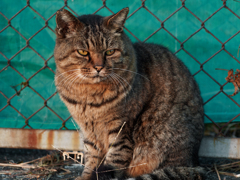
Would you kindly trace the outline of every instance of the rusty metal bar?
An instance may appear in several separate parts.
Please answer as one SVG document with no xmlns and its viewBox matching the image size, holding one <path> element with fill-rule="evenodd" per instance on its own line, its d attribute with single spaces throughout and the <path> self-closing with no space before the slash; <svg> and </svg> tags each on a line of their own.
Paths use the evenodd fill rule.
<svg viewBox="0 0 240 180">
<path fill-rule="evenodd" d="M 0 147 L 3 148 L 19 148 L 36 149 L 40 149 L 57 150 L 56 148 L 63 150 L 73 150 L 80 151 L 84 149 L 83 142 L 83 136 L 81 132 L 76 131 L 64 130 L 65 131 L 59 130 L 47 130 L 19 129 L 5 128 L 1 128 L 0 131 Z"/>
</svg>

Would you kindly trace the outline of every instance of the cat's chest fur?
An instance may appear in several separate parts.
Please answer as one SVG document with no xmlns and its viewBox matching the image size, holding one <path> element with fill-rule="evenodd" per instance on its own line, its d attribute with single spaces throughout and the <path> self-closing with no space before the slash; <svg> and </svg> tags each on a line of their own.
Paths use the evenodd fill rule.
<svg viewBox="0 0 240 180">
<path fill-rule="evenodd" d="M 115 129 L 113 128 L 117 126 L 117 127 L 121 126 L 126 119 L 120 115 L 121 109 L 120 107 L 115 107 L 115 108 L 110 104 L 102 105 L 101 107 L 97 106 L 93 106 L 88 104 L 73 104 L 65 100 L 63 100 L 67 106 L 70 113 L 75 121 L 76 121 L 84 135 L 84 138 L 93 143 L 104 152 L 106 153 L 108 151 L 109 147 L 109 129 Z"/>
</svg>

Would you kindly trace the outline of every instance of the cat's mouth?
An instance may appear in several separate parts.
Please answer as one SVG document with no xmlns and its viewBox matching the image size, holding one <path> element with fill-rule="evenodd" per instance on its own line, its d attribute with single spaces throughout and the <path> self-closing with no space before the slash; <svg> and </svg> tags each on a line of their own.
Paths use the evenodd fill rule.
<svg viewBox="0 0 240 180">
<path fill-rule="evenodd" d="M 84 71 L 81 73 L 85 80 L 89 83 L 98 83 L 104 81 L 105 81 L 109 78 L 110 72 L 105 70 L 106 69 L 102 69 L 102 70 L 98 72 L 99 71 L 95 71 L 85 72 Z"/>
<path fill-rule="evenodd" d="M 86 77 L 93 78 L 105 78 L 107 76 L 105 74 L 95 73 L 93 74 L 86 75 L 88 76 Z"/>
<path fill-rule="evenodd" d="M 101 72 L 92 72 L 87 74 L 87 77 L 92 78 L 105 78 L 110 74 L 104 71 L 99 71 Z"/>
<path fill-rule="evenodd" d="M 108 78 L 108 74 L 106 73 L 102 74 L 98 73 L 99 74 L 94 74 L 86 76 L 87 78 L 88 76 L 89 80 L 93 82 L 94 83 L 96 83 L 107 80 Z"/>
</svg>

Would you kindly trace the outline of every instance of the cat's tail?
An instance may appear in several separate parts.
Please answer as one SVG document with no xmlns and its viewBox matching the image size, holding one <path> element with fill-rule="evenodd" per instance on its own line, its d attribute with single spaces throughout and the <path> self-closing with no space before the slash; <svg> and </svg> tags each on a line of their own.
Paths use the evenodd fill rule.
<svg viewBox="0 0 240 180">
<path fill-rule="evenodd" d="M 125 177 L 117 178 L 114 176 L 115 175 L 119 173 L 116 171 L 109 174 L 107 173 L 102 173 L 104 174 L 99 173 L 97 178 L 95 177 L 96 179 L 101 180 L 204 180 L 205 178 L 206 172 L 205 168 L 201 167 L 165 167 L 167 168 L 159 169 L 152 172 L 154 173 L 149 174 L 145 174 L 138 177 L 134 177 L 129 178 Z M 92 180 L 95 180 L 93 177 Z"/>
</svg>

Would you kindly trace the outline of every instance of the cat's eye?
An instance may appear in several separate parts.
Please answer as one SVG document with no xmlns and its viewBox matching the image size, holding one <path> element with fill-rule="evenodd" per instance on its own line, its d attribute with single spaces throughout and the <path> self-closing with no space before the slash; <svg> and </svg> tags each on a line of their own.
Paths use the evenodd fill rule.
<svg viewBox="0 0 240 180">
<path fill-rule="evenodd" d="M 82 50 L 77 50 L 78 53 L 83 56 L 86 56 L 90 53 L 88 51 Z"/>
<path fill-rule="evenodd" d="M 108 56 L 109 56 L 113 54 L 114 54 L 115 50 L 113 49 L 111 50 L 109 50 L 104 53 Z"/>
</svg>

